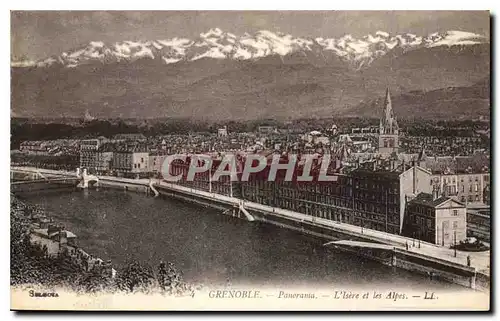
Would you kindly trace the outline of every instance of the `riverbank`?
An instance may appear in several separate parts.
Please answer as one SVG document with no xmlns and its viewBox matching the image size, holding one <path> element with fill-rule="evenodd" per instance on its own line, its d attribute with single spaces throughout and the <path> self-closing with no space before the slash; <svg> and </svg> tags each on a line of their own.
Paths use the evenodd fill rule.
<svg viewBox="0 0 500 321">
<path fill-rule="evenodd" d="M 69 276 L 73 274 L 81 275 L 92 274 L 104 280 L 115 278 L 116 272 L 111 265 L 111 261 L 105 261 L 88 253 L 77 245 L 75 234 L 68 230 L 60 223 L 54 221 L 52 217 L 39 208 L 25 203 L 14 196 L 11 196 L 11 229 L 17 230 L 18 234 L 13 235 L 14 243 L 17 248 L 14 252 L 17 260 L 33 263 L 31 267 L 25 266 L 28 271 L 22 272 L 14 268 L 13 279 L 14 283 L 35 282 L 26 277 L 36 271 L 41 265 L 48 266 L 52 271 L 56 271 L 60 278 L 66 279 L 62 274 Z M 44 276 L 51 279 L 48 273 Z M 52 278 L 57 279 L 58 275 Z M 37 280 L 42 282 L 47 280 Z"/>
<path fill-rule="evenodd" d="M 111 260 L 105 261 L 87 252 L 77 245 L 75 234 L 65 229 L 61 223 L 56 223 L 49 213 L 37 206 L 26 203 L 11 194 L 11 286 L 18 288 L 28 289 L 34 296 L 57 295 L 57 292 L 46 292 L 57 288 L 61 288 L 79 293 L 97 293 L 140 292 L 161 294 L 186 295 L 191 295 L 193 290 L 189 284 L 183 281 L 182 275 L 175 267 L 173 263 L 160 261 L 159 265 L 157 270 L 136 260 L 130 262 L 118 272 L 111 266 Z M 38 292 L 32 289 L 40 289 Z"/>
</svg>

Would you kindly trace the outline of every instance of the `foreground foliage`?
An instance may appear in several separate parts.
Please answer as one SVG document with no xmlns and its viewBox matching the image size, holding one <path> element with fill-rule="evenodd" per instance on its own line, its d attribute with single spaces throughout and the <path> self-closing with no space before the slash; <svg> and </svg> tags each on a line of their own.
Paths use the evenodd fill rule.
<svg viewBox="0 0 500 321">
<path fill-rule="evenodd" d="M 95 271 L 88 272 L 81 266 L 71 261 L 69 256 L 61 255 L 57 258 L 48 257 L 46 250 L 40 246 L 30 242 L 30 218 L 35 208 L 22 202 L 11 194 L 11 210 L 10 214 L 11 226 L 11 276 L 10 280 L 11 286 L 24 285 L 39 285 L 45 287 L 55 287 L 60 286 L 72 289 L 78 292 L 88 293 L 105 292 L 119 292 L 133 293 L 138 292 L 149 293 L 158 292 L 171 295 L 192 295 L 193 291 L 192 287 L 183 281 L 182 275 L 175 267 L 173 263 L 165 263 L 161 262 L 156 270 L 138 261 L 129 261 L 122 269 L 118 270 L 114 278 L 107 276 Z"/>
</svg>

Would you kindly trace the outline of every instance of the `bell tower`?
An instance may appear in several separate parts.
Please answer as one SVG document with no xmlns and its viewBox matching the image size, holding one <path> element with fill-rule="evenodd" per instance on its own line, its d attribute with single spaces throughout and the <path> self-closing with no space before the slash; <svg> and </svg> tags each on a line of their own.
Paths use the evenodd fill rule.
<svg viewBox="0 0 500 321">
<path fill-rule="evenodd" d="M 389 89 L 387 88 L 385 97 L 383 114 L 380 120 L 379 131 L 379 148 L 378 146 L 379 153 L 390 154 L 394 152 L 398 153 L 399 147 L 399 127 L 396 119 L 394 115 L 390 93 Z"/>
</svg>

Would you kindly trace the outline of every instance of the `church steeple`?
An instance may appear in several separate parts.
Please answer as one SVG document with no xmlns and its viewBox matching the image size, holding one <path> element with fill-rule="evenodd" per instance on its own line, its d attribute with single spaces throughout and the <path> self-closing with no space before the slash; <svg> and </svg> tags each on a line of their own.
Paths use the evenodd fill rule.
<svg viewBox="0 0 500 321">
<path fill-rule="evenodd" d="M 384 103 L 384 107 L 382 116 L 380 120 L 379 137 L 379 152 L 385 154 L 398 153 L 399 145 L 399 127 L 396 118 L 395 119 L 392 103 L 390 92 L 387 87 Z"/>
<path fill-rule="evenodd" d="M 380 121 L 380 134 L 398 134 L 399 129 L 396 118 L 394 116 L 391 97 L 389 88 L 387 88 L 384 103 L 384 111 Z"/>
</svg>

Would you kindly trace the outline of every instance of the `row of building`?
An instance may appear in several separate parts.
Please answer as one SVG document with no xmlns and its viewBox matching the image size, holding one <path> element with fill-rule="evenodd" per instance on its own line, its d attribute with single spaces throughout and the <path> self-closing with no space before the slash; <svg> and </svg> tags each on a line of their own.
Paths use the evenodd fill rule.
<svg viewBox="0 0 500 321">
<path fill-rule="evenodd" d="M 466 206 L 444 190 L 432 179 L 432 173 L 417 165 L 404 170 L 376 171 L 360 168 L 347 172 L 336 173 L 337 182 L 304 182 L 276 180 L 270 181 L 261 173 L 252 175 L 247 181 L 231 181 L 227 175 L 218 180 L 214 180 L 209 177 L 209 172 L 201 173 L 192 180 L 185 179 L 189 170 L 189 162 L 174 162 L 171 166 L 171 175 L 184 175 L 177 183 L 184 186 L 219 194 L 241 198 L 245 200 L 270 206 L 299 212 L 304 214 L 390 233 L 404 235 L 447 246 L 466 238 L 467 232 Z"/>
</svg>

